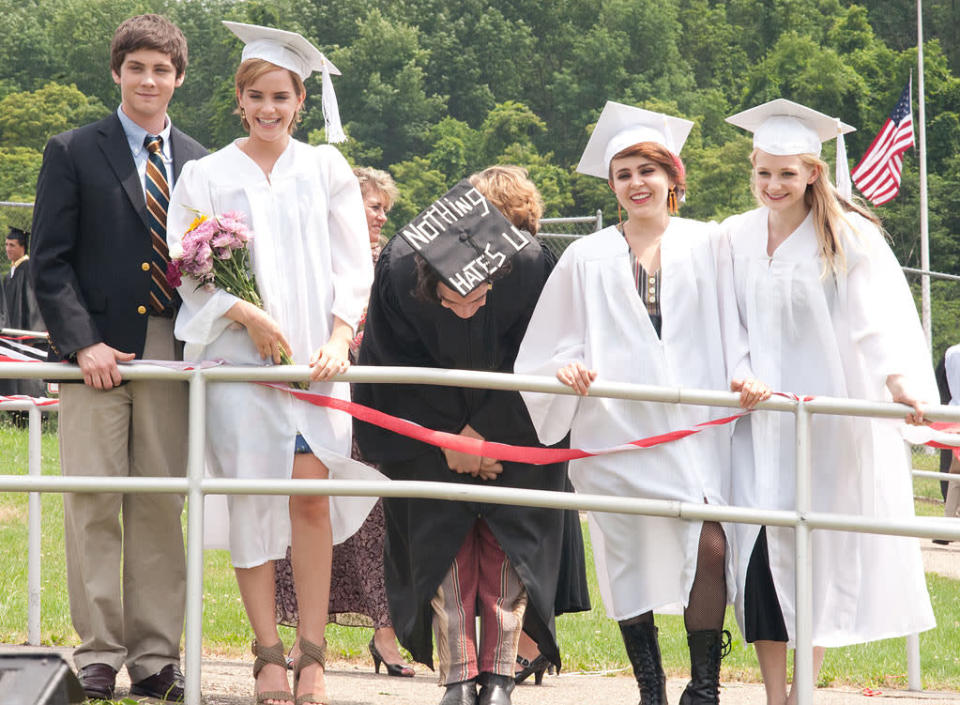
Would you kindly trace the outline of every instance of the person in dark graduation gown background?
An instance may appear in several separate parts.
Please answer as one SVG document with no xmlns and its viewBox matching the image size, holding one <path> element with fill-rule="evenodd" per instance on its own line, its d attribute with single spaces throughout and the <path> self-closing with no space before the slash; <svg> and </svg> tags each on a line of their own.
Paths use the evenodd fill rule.
<svg viewBox="0 0 960 705">
<path fill-rule="evenodd" d="M 3 277 L 0 285 L 0 328 L 36 331 L 46 331 L 29 278 L 29 261 L 28 248 L 29 232 L 10 225 L 5 242 L 5 252 L 11 266 L 9 273 Z M 43 396 L 44 386 L 42 380 L 24 379 L 0 379 L 0 395 L 24 394 L 35 397 Z M 23 343 L 45 350 L 45 341 L 31 340 Z"/>
<path fill-rule="evenodd" d="M 559 668 L 560 658 L 553 630 L 554 603 L 561 553 L 564 512 L 545 508 L 408 498 L 383 498 L 386 518 L 385 577 L 392 618 L 399 639 L 416 660 L 432 667 L 431 622 L 437 630 L 440 685 L 447 686 L 441 705 L 509 704 L 521 627 L 536 641 L 542 654 Z M 462 296 L 445 284 L 403 237 L 395 237 L 385 246 L 377 266 L 358 364 L 510 371 L 528 321 L 555 260 L 533 237 L 494 278 Z M 401 384 L 357 384 L 354 400 L 434 429 L 511 444 L 540 446 L 519 392 Z M 556 490 L 565 489 L 564 465 L 535 466 L 481 459 L 427 445 L 357 421 L 355 432 L 362 454 L 390 478 Z M 517 227 L 535 234 L 542 209 L 539 193 L 521 168 L 498 166 L 472 176 L 470 182 Z M 454 593 L 479 587 L 480 645 L 474 646 L 473 596 L 452 605 Z M 479 576 L 469 576 L 463 560 L 473 546 L 482 557 L 501 548 L 506 560 L 479 559 Z M 445 617 L 458 608 L 466 612 L 459 631 Z M 491 580 L 494 587 L 507 586 L 500 596 L 483 592 Z M 477 700 L 476 682 L 482 686 Z"/>
</svg>

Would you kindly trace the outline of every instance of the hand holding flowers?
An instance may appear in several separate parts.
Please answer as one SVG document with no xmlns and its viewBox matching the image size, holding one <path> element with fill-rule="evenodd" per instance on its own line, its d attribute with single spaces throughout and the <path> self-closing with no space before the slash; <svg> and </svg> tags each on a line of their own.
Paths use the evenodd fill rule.
<svg viewBox="0 0 960 705">
<path fill-rule="evenodd" d="M 180 246 L 171 248 L 166 278 L 172 287 L 182 286 L 182 276 L 186 275 L 197 280 L 196 287 L 210 291 L 219 288 L 241 299 L 226 313 L 227 317 L 244 325 L 262 359 L 272 359 L 275 364 L 293 364 L 290 345 L 274 319 L 263 310 L 263 304 L 250 263 L 248 243 L 254 238 L 245 223 L 244 213 L 228 212 L 214 218 L 198 213 L 185 233 Z M 299 388 L 307 388 L 307 383 L 292 383 Z"/>
</svg>

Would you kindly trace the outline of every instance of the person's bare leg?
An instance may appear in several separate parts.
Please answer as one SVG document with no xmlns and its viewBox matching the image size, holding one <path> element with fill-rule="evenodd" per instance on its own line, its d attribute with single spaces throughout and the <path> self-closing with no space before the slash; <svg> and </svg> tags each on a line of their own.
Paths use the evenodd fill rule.
<svg viewBox="0 0 960 705">
<path fill-rule="evenodd" d="M 518 651 L 519 656 L 531 662 L 535 660 L 540 654 L 539 648 L 535 641 L 524 632 L 522 632 L 520 639 Z M 522 669 L 518 663 L 516 669 L 518 672 Z"/>
<path fill-rule="evenodd" d="M 757 640 L 754 644 L 766 692 L 767 705 L 784 705 L 787 701 L 786 668 L 786 657 L 787 653 L 786 642 L 781 642 L 762 640 Z"/>
<path fill-rule="evenodd" d="M 274 567 L 271 561 L 251 568 L 235 568 L 238 586 L 246 612 L 258 644 L 268 647 L 275 645 L 280 640 L 275 620 L 274 597 Z M 268 664 L 261 669 L 257 679 L 256 692 L 277 691 L 290 691 L 286 669 L 276 664 Z M 268 705 L 277 705 L 281 701 L 267 700 Z"/>
<path fill-rule="evenodd" d="M 298 495 L 290 497 L 291 539 L 291 560 L 299 612 L 298 638 L 322 647 L 328 615 L 332 552 L 332 536 L 328 497 L 316 495 Z M 326 693 L 323 670 L 318 664 L 313 663 L 300 670 L 297 695 L 314 693 L 320 701 L 325 700 Z M 328 470 L 317 457 L 309 453 L 299 453 L 294 456 L 293 478 L 322 480 L 329 476 Z"/>
<path fill-rule="evenodd" d="M 815 688 L 818 678 L 823 662 L 825 654 L 825 647 L 821 647 L 813 646 L 813 670 L 812 679 Z M 787 700 L 787 705 L 796 705 L 797 699 L 797 695 L 795 686 L 796 678 L 791 686 Z M 794 661 L 795 663 L 795 654 Z"/>
</svg>

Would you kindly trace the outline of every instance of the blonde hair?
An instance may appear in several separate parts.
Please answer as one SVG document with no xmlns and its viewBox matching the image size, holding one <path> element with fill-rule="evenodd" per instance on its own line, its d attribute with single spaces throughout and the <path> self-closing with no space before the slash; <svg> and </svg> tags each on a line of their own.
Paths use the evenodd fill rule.
<svg viewBox="0 0 960 705">
<path fill-rule="evenodd" d="M 250 125 L 242 111 L 239 102 L 239 98 L 247 86 L 257 80 L 262 76 L 274 70 L 284 70 L 288 73 L 292 80 L 296 97 L 302 101 L 306 93 L 304 82 L 300 76 L 292 71 L 276 65 L 263 59 L 251 58 L 241 63 L 235 75 L 235 82 L 237 105 L 233 113 L 241 116 L 242 125 L 245 131 L 250 132 Z M 288 132 L 293 135 L 302 113 L 298 110 L 295 118 L 288 127 Z"/>
<path fill-rule="evenodd" d="M 496 165 L 469 176 L 469 182 L 508 218 L 514 226 L 526 230 L 532 235 L 536 235 L 543 212 L 543 203 L 542 198 L 534 183 L 529 178 L 527 170 L 522 167 L 513 165 Z"/>
<path fill-rule="evenodd" d="M 372 191 L 377 191 L 384 201 L 383 206 L 385 211 L 389 211 L 399 196 L 398 190 L 392 176 L 386 171 L 370 167 L 361 167 L 353 168 L 353 173 L 357 178 L 364 197 Z"/>
<path fill-rule="evenodd" d="M 820 253 L 824 261 L 824 273 L 830 272 L 836 274 L 846 270 L 846 255 L 840 233 L 847 228 L 852 234 L 857 234 L 857 229 L 846 215 L 850 213 L 858 214 L 882 230 L 881 220 L 861 202 L 848 200 L 841 196 L 830 180 L 828 164 L 813 153 L 796 155 L 803 165 L 816 172 L 818 176 L 814 182 L 807 185 L 804 197 L 805 204 L 813 212 L 813 222 Z M 756 183 L 755 170 L 751 176 L 751 189 L 756 200 L 762 205 L 762 200 Z M 751 164 L 756 168 L 756 155 L 758 150 L 754 149 L 750 156 Z"/>
</svg>

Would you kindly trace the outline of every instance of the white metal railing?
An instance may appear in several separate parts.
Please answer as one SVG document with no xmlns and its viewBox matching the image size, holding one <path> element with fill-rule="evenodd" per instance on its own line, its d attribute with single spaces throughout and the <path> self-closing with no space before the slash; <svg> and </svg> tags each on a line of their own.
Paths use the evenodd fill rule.
<svg viewBox="0 0 960 705">
<path fill-rule="evenodd" d="M 812 565 L 809 547 L 811 530 L 826 529 L 960 540 L 960 520 L 916 517 L 892 522 L 853 515 L 812 512 L 810 504 L 810 454 L 809 421 L 812 414 L 867 416 L 897 418 L 905 414 L 903 405 L 831 398 L 815 398 L 806 402 L 774 397 L 757 407 L 796 414 L 797 502 L 796 511 L 755 509 L 661 500 L 426 482 L 400 482 L 227 479 L 204 477 L 205 388 L 207 383 L 306 380 L 309 372 L 306 366 L 264 367 L 217 367 L 186 371 L 147 365 L 122 366 L 123 379 L 163 379 L 189 382 L 189 414 L 188 465 L 185 478 L 120 478 L 43 476 L 31 475 L 0 475 L 0 491 L 49 492 L 131 492 L 182 493 L 188 497 L 185 651 L 186 704 L 200 705 L 202 639 L 203 501 L 204 494 L 303 494 L 434 498 L 648 515 L 688 519 L 775 525 L 795 528 L 797 607 L 795 679 L 799 705 L 812 703 Z M 575 392 L 552 378 L 459 370 L 353 367 L 339 378 L 351 382 L 390 383 L 416 383 L 571 394 Z M 729 407 L 738 407 L 738 396 L 732 393 L 596 381 L 591 387 L 591 396 Z M 81 379 L 78 367 L 49 363 L 4 363 L 2 376 L 16 378 Z M 918 639 L 908 637 L 909 689 L 920 690 Z M 960 421 L 959 407 L 935 406 L 926 411 L 931 420 Z M 31 411 L 31 427 L 39 430 L 39 409 Z"/>
</svg>

